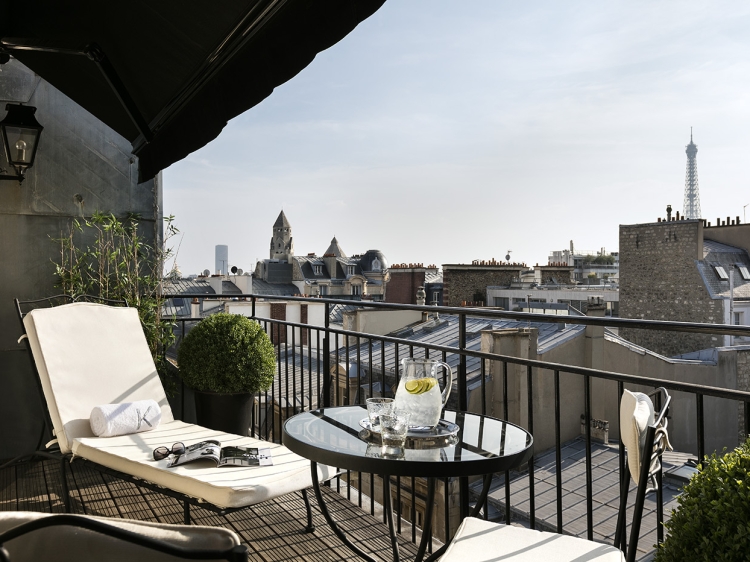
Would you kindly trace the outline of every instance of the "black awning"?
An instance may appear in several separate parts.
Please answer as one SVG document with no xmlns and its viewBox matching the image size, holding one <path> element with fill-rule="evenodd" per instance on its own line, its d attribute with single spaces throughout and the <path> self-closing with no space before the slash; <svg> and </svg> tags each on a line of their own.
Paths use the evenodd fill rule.
<svg viewBox="0 0 750 562">
<path fill-rule="evenodd" d="M 5 50 L 131 142 L 140 164 L 140 181 L 151 179 L 155 174 L 216 138 L 229 120 L 264 100 L 276 87 L 293 77 L 311 62 L 316 54 L 335 44 L 380 7 L 386 0 L 235 0 L 220 2 L 204 0 L 133 0 L 129 2 L 90 0 L 63 3 L 58 0 L 0 0 L 0 36 Z"/>
</svg>

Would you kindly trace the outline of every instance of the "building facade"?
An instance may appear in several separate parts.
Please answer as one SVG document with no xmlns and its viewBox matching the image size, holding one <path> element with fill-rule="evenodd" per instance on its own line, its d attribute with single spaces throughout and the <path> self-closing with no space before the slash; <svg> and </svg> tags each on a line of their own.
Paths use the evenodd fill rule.
<svg viewBox="0 0 750 562">
<path fill-rule="evenodd" d="M 347 256 L 335 236 L 324 253 L 320 257 L 315 253 L 310 253 L 304 256 L 295 256 L 294 250 L 291 225 L 282 210 L 273 227 L 273 234 L 271 239 L 269 259 L 258 262 L 253 278 L 253 292 L 262 294 L 267 289 L 279 294 L 278 289 L 282 287 L 285 292 L 281 294 L 363 300 L 383 301 L 390 276 L 387 259 L 380 250 L 369 250 L 363 254 Z"/>
<path fill-rule="evenodd" d="M 718 225 L 712 227 L 708 221 L 671 218 L 653 223 L 620 226 L 620 315 L 625 318 L 750 325 L 750 255 L 750 224 L 740 224 L 739 217 L 735 220 L 717 221 Z M 696 334 L 678 334 L 649 330 L 623 329 L 621 335 L 628 340 L 667 356 L 687 353 L 707 348 L 742 343 L 727 336 Z"/>
<path fill-rule="evenodd" d="M 425 304 L 443 306 L 443 277 L 439 269 L 434 265 L 425 266 L 420 263 L 416 264 L 393 264 L 390 269 L 390 278 L 386 301 L 390 303 L 409 304 L 418 304 L 417 294 L 422 288 L 425 293 Z"/>
<path fill-rule="evenodd" d="M 509 286 L 515 281 L 519 281 L 524 271 L 528 269 L 525 264 L 495 262 L 495 259 L 487 262 L 475 260 L 471 265 L 459 264 L 446 264 L 442 265 L 443 273 L 443 298 L 445 306 L 460 306 L 470 303 L 485 302 L 487 286 Z"/>
</svg>

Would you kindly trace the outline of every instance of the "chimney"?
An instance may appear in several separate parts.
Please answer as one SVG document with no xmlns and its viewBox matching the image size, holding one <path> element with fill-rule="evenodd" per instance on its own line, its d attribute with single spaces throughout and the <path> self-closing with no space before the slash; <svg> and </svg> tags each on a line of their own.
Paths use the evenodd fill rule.
<svg viewBox="0 0 750 562">
<path fill-rule="evenodd" d="M 426 293 L 424 289 L 424 286 L 419 286 L 418 290 L 416 294 L 416 304 L 419 305 L 425 305 L 426 299 Z"/>
<path fill-rule="evenodd" d="M 676 211 L 675 216 L 676 214 L 676 220 L 679 221 L 680 219 L 680 215 L 679 211 Z"/>
<path fill-rule="evenodd" d="M 667 220 L 668 222 L 671 221 L 672 208 L 670 204 L 668 204 L 666 208 L 667 216 Z"/>
<path fill-rule="evenodd" d="M 200 303 L 198 298 L 194 297 L 191 302 L 191 312 L 190 314 L 191 318 L 200 318 Z"/>
</svg>

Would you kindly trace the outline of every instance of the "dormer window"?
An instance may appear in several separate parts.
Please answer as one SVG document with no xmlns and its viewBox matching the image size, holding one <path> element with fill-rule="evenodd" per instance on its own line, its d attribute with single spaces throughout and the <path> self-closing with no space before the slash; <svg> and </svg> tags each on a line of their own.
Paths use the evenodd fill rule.
<svg viewBox="0 0 750 562">
<path fill-rule="evenodd" d="M 748 269 L 748 267 L 743 265 L 739 265 L 738 268 L 743 279 L 744 280 L 750 280 L 750 272 Z"/>
<path fill-rule="evenodd" d="M 713 266 L 718 277 L 722 280 L 728 280 L 729 278 L 728 274 L 724 267 L 720 265 L 715 265 Z"/>
<path fill-rule="evenodd" d="M 316 264 L 314 265 L 313 266 L 314 274 L 317 275 L 322 275 L 322 265 Z"/>
<path fill-rule="evenodd" d="M 355 266 L 351 265 L 348 265 L 347 268 L 347 275 L 350 276 L 351 276 L 355 274 Z"/>
</svg>

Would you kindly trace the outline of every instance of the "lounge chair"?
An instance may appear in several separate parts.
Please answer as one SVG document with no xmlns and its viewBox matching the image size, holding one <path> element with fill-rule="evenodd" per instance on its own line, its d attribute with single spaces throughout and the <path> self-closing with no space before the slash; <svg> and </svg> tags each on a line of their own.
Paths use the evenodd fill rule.
<svg viewBox="0 0 750 562">
<path fill-rule="evenodd" d="M 214 527 L 174 525 L 135 521 L 126 519 L 109 519 L 79 515 L 69 515 L 26 512 L 0 512 L 0 560 L 14 562 L 27 562 L 53 559 L 57 562 L 130 562 L 134 560 L 141 562 L 164 562 L 187 559 L 198 560 L 226 560 L 232 562 L 247 562 L 247 548 L 241 544 L 237 534 L 227 529 Z"/>
<path fill-rule="evenodd" d="M 87 302 L 78 302 L 45 308 L 37 308 L 22 315 L 23 303 L 17 303 L 49 414 L 49 421 L 60 452 L 64 457 L 87 463 L 100 471 L 177 498 L 183 502 L 185 523 L 190 523 L 190 505 L 196 505 L 223 514 L 292 492 L 301 491 L 307 508 L 307 530 L 312 531 L 312 517 L 306 491 L 312 484 L 309 461 L 292 453 L 281 445 L 213 430 L 174 419 L 145 338 L 137 312 L 134 308 L 108 306 Z M 271 448 L 273 467 L 213 467 L 200 462 L 167 469 L 167 459 L 154 462 L 152 454 L 155 448 L 181 442 L 188 445 L 207 439 L 218 439 L 223 445 L 262 446 Z M 114 437 L 95 437 L 88 422 L 91 411 L 97 405 L 129 402 L 151 398 L 161 406 L 161 424 L 152 431 Z M 326 480 L 336 475 L 331 467 L 319 467 L 319 478 Z M 69 511 L 69 493 L 64 488 L 63 497 Z"/>
<path fill-rule="evenodd" d="M 655 415 L 652 400 L 646 395 L 625 390 L 621 399 L 620 412 L 620 433 L 628 455 L 628 468 L 622 476 L 620 505 L 614 546 L 604 544 L 568 535 L 539 531 L 468 517 L 463 521 L 439 562 L 469 561 L 478 562 L 500 561 L 507 562 L 625 562 L 634 562 L 637 552 L 637 546 L 645 497 L 648 492 L 657 489 L 657 476 L 661 471 L 661 454 L 669 444 L 666 430 L 667 424 L 666 413 L 671 399 L 665 389 L 661 388 L 656 391 L 663 394 L 662 409 Z M 631 475 L 638 487 L 635 500 L 629 544 L 626 545 L 625 530 L 629 481 Z"/>
</svg>

